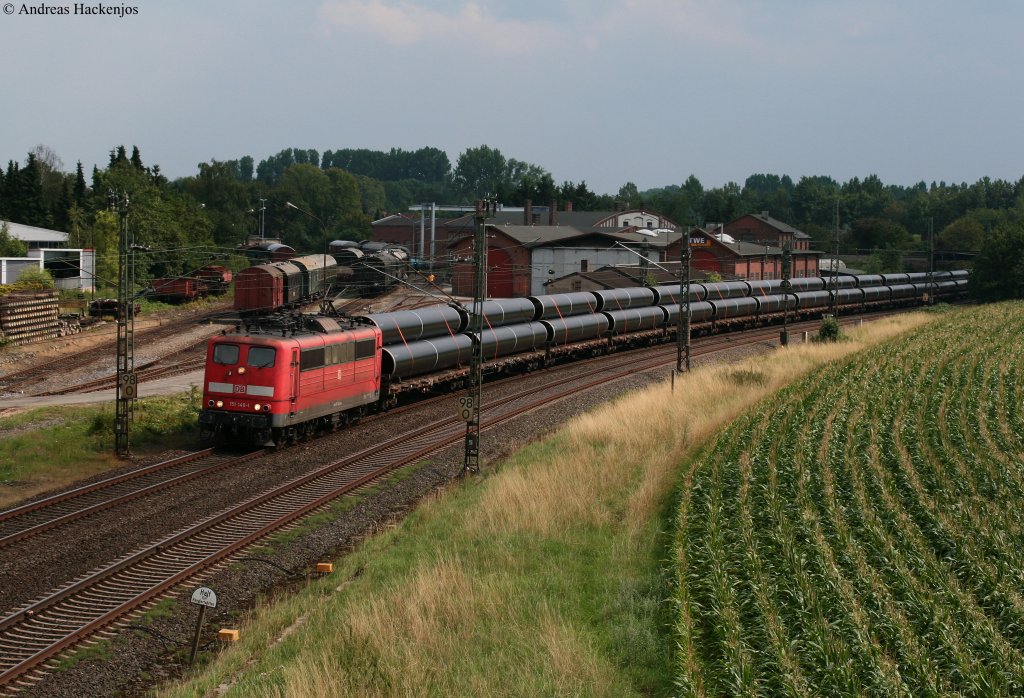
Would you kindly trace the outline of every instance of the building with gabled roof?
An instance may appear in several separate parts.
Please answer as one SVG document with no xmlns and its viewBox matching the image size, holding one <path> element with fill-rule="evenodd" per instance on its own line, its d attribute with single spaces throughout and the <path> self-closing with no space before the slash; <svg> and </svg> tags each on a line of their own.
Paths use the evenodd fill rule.
<svg viewBox="0 0 1024 698">
<path fill-rule="evenodd" d="M 606 266 L 639 266 L 643 257 L 655 263 L 665 260 L 665 252 L 674 243 L 678 244 L 682 234 L 668 229 L 658 231 L 628 227 L 621 229 L 591 226 L 583 230 L 569 225 L 533 225 L 486 223 L 488 250 L 488 297 L 511 297 L 544 294 L 546 281 L 575 271 L 584 272 Z M 468 234 L 448 244 L 453 264 L 453 293 L 468 296 L 473 293 L 473 234 Z"/>
<path fill-rule="evenodd" d="M 726 233 L 722 234 L 716 225 L 708 229 L 692 229 L 689 234 L 691 254 L 691 269 L 709 273 L 717 273 L 723 278 L 762 279 L 780 279 L 782 275 L 783 248 L 773 244 L 738 241 Z M 806 249 L 792 249 L 791 277 L 818 276 L 818 260 L 823 252 Z M 679 260 L 681 247 L 676 244 L 667 250 L 668 260 Z"/>
<path fill-rule="evenodd" d="M 770 217 L 768 210 L 757 214 L 748 214 L 722 226 L 722 231 L 730 236 L 737 242 L 756 243 L 768 243 L 781 248 L 788 242 L 793 250 L 810 250 L 811 236 L 788 224 Z"/>
<path fill-rule="evenodd" d="M 475 225 L 474 214 L 466 212 L 463 206 L 435 206 L 436 215 L 429 215 L 430 206 L 422 206 L 416 214 L 400 213 L 385 216 L 373 222 L 372 240 L 404 245 L 415 259 L 430 259 L 443 264 L 442 257 L 452 241 L 473 233 Z M 535 206 L 528 200 L 525 206 L 499 208 L 486 222 L 492 225 L 505 226 L 566 227 L 582 232 L 604 232 L 629 228 L 655 230 L 677 230 L 677 224 L 664 216 L 639 209 L 623 211 L 574 211 L 570 202 L 560 212 L 555 201 L 546 206 Z M 460 215 L 445 217 L 448 212 L 456 212 Z"/>
<path fill-rule="evenodd" d="M 606 266 L 591 272 L 574 272 L 545 282 L 545 293 L 550 294 L 638 287 L 645 285 L 659 286 L 664 285 L 679 285 L 679 262 L 664 261 L 655 266 L 643 267 L 638 265 L 628 266 Z M 700 280 L 706 277 L 700 271 L 691 274 L 691 280 Z"/>
<path fill-rule="evenodd" d="M 46 270 L 51 274 L 57 287 L 63 289 L 89 290 L 95 288 L 95 254 L 93 249 L 76 249 L 68 248 L 68 233 L 36 227 L 12 222 L 0 221 L 0 225 L 6 225 L 10 236 L 25 243 L 28 249 L 26 258 L 7 258 L 0 263 L 0 283 L 15 283 L 23 271 L 34 269 Z"/>
</svg>

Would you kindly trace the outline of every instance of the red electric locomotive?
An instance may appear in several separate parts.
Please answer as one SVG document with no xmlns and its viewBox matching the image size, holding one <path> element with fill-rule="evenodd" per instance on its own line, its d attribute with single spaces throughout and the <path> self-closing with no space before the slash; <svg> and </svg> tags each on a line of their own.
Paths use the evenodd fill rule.
<svg viewBox="0 0 1024 698">
<path fill-rule="evenodd" d="M 362 416 L 367 406 L 377 401 L 380 395 L 382 332 L 377 326 L 340 323 L 331 317 L 301 317 L 301 327 L 258 329 L 220 335 L 209 339 L 205 375 L 204 406 L 199 419 L 201 432 L 227 438 L 247 436 L 264 445 L 292 442 L 323 429 L 335 429 Z"/>
</svg>

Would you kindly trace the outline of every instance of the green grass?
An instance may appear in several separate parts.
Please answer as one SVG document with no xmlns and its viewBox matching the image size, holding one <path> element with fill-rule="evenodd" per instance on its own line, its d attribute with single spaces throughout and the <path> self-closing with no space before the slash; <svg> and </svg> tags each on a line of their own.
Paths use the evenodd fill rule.
<svg viewBox="0 0 1024 698">
<path fill-rule="evenodd" d="M 114 404 L 52 407 L 40 408 L 0 418 L 0 496 L 0 506 L 48 489 L 52 489 L 120 465 L 114 454 Z M 195 390 L 179 396 L 145 398 L 137 401 L 130 441 L 133 452 L 139 455 L 176 448 L 190 448 L 198 445 L 198 412 L 201 394 Z"/>
<path fill-rule="evenodd" d="M 679 605 L 670 599 L 676 570 L 671 526 L 676 512 L 674 494 L 684 456 L 750 405 L 817 366 L 862 348 L 866 339 L 856 330 L 848 343 L 787 348 L 784 362 L 759 360 L 693 371 L 671 392 L 669 385 L 625 398 L 578 419 L 556 435 L 529 446 L 483 474 L 431 497 L 399 524 L 365 541 L 356 551 L 336 561 L 335 573 L 313 583 L 296 596 L 256 607 L 242 625 L 242 639 L 180 685 L 167 687 L 160 695 L 294 696 L 387 695 L 668 695 L 676 692 L 677 642 L 673 624 Z M 744 646 L 745 617 L 739 612 L 733 627 L 736 653 L 754 668 L 759 660 Z M 719 563 L 726 576 L 745 561 L 731 553 Z M 900 332 L 906 324 L 882 327 L 874 340 Z M 721 531 L 727 531 L 728 506 L 719 517 Z M 774 457 L 770 444 L 758 458 Z M 756 686 L 755 673 L 742 685 Z M 801 584 L 815 581 L 808 571 Z"/>
</svg>

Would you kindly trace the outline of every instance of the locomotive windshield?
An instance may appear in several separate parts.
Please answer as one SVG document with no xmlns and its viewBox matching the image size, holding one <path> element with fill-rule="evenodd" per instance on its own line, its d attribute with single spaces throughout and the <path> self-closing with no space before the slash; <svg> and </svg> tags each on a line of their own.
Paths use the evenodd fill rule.
<svg viewBox="0 0 1024 698">
<path fill-rule="evenodd" d="M 238 362 L 239 356 L 239 346 L 232 344 L 218 344 L 214 346 L 213 362 L 220 364 L 232 365 Z"/>
<path fill-rule="evenodd" d="M 270 347 L 251 346 L 249 350 L 248 355 L 248 365 L 251 367 L 273 367 L 275 362 L 276 350 Z"/>
</svg>

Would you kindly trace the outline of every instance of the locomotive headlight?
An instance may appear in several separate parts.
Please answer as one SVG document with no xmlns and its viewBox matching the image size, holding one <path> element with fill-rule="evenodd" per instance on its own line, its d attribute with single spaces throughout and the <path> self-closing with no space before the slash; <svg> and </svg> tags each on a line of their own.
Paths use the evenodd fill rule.
<svg viewBox="0 0 1024 698">
<path fill-rule="evenodd" d="M 260 411 L 261 409 L 261 405 L 258 403 L 257 402 L 254 406 L 254 410 L 256 411 Z"/>
<path fill-rule="evenodd" d="M 265 411 L 269 412 L 271 409 L 271 405 L 269 404 L 265 404 L 263 407 L 264 411 Z"/>
<path fill-rule="evenodd" d="M 238 370 L 238 374 L 241 375 L 245 373 L 246 372 L 246 368 L 244 367 L 239 367 Z"/>
<path fill-rule="evenodd" d="M 212 399 L 208 401 L 208 407 L 214 407 L 215 402 Z"/>
<path fill-rule="evenodd" d="M 222 408 L 224 405 L 223 401 L 219 400 L 217 400 L 215 404 L 217 408 Z"/>
</svg>

